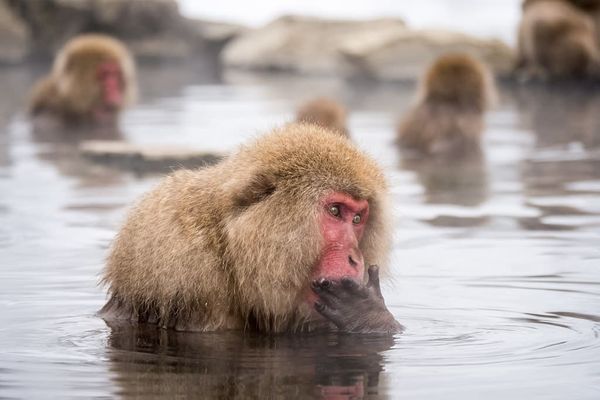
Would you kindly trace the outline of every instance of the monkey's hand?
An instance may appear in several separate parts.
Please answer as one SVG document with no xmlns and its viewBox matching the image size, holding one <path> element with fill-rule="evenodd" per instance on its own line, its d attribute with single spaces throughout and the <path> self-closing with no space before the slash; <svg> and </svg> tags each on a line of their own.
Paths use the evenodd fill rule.
<svg viewBox="0 0 600 400">
<path fill-rule="evenodd" d="M 326 279 L 320 279 L 312 283 L 311 288 L 319 297 L 315 304 L 316 311 L 337 326 L 340 331 L 354 333 L 370 333 L 389 334 L 398 333 L 403 330 L 403 326 L 397 322 L 387 308 L 380 290 L 379 277 L 379 268 L 373 265 L 368 268 L 369 281 L 366 285 L 362 285 L 349 278 L 343 278 L 338 281 Z"/>
</svg>

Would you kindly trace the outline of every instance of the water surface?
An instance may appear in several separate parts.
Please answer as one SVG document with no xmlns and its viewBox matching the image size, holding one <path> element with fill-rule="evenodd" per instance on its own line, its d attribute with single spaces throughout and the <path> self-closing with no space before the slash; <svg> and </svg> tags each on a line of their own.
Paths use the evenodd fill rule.
<svg viewBox="0 0 600 400">
<path fill-rule="evenodd" d="M 350 129 L 357 144 L 378 159 L 385 168 L 393 195 L 395 226 L 392 263 L 384 294 L 389 308 L 408 330 L 395 338 L 314 335 L 271 338 L 251 335 L 170 333 L 146 327 L 108 326 L 94 315 L 106 299 L 97 283 L 107 249 L 129 205 L 161 177 L 154 175 L 142 176 L 82 160 L 71 143 L 54 143 L 35 136 L 22 112 L 23 94 L 40 71 L 25 69 L 0 70 L 0 273 L 0 398 L 173 398 L 177 395 L 200 398 L 457 398 L 600 399 L 600 94 L 575 88 L 503 88 L 500 104 L 489 114 L 482 158 L 448 164 L 414 163 L 403 160 L 392 144 L 396 119 L 409 107 L 413 85 L 350 85 L 337 80 L 252 77 L 241 74 L 214 75 L 174 65 L 175 72 L 150 66 L 142 69 L 143 90 L 140 104 L 124 115 L 123 139 L 146 144 L 182 144 L 208 150 L 228 151 L 241 142 L 291 118 L 296 104 L 314 94 L 328 94 L 344 100 L 351 109 Z"/>
</svg>

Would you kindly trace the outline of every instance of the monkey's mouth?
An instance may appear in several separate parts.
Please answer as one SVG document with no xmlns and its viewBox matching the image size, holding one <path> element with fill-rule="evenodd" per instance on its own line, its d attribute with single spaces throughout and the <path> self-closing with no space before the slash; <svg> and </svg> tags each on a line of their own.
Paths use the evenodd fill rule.
<svg viewBox="0 0 600 400">
<path fill-rule="evenodd" d="M 112 122 L 115 120 L 118 108 L 116 107 L 112 107 L 102 106 L 94 109 L 93 114 L 94 119 L 98 122 L 102 123 L 103 122 Z"/>
<path fill-rule="evenodd" d="M 106 101 L 97 107 L 99 110 L 103 110 L 105 112 L 114 112 L 118 111 L 121 106 L 121 101 L 120 99 L 118 100 L 110 101 Z"/>
<path fill-rule="evenodd" d="M 122 98 L 121 94 L 116 91 L 115 91 L 108 94 L 106 94 L 104 99 L 103 106 L 110 109 L 115 110 L 122 106 L 123 100 L 123 96 Z"/>
</svg>

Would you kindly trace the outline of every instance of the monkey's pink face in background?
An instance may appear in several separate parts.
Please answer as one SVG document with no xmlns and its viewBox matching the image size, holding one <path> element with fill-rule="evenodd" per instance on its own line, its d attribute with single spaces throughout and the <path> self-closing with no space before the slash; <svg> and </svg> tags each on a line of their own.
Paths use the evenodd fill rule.
<svg viewBox="0 0 600 400">
<path fill-rule="evenodd" d="M 123 106 L 124 100 L 124 83 L 121 69 L 118 63 L 114 61 L 106 61 L 99 66 L 97 72 L 97 78 L 101 89 L 102 103 L 104 110 L 118 110 Z"/>
<path fill-rule="evenodd" d="M 365 272 L 365 265 L 362 253 L 359 248 L 359 244 L 364 232 L 365 226 L 369 213 L 369 206 L 368 201 L 355 199 L 344 193 L 335 192 L 326 196 L 321 203 L 320 226 L 324 241 L 324 245 L 321 257 L 315 267 L 311 281 L 322 279 L 326 279 L 337 282 L 346 276 L 361 283 Z M 316 299 L 316 294 L 309 292 L 309 301 L 312 305 Z"/>
</svg>

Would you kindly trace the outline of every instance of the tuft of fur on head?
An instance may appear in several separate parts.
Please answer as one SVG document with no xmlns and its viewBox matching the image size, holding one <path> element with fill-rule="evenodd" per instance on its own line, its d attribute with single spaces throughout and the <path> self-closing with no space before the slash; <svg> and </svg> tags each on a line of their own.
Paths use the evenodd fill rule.
<svg viewBox="0 0 600 400">
<path fill-rule="evenodd" d="M 100 34 L 88 34 L 78 36 L 67 42 L 56 57 L 50 74 L 39 83 L 34 90 L 30 104 L 30 111 L 34 114 L 46 110 L 63 113 L 77 117 L 88 117 L 95 106 L 102 104 L 101 91 L 97 81 L 97 67 L 105 62 L 113 62 L 119 65 L 123 77 L 125 106 L 135 101 L 137 91 L 136 80 L 135 64 L 127 48 L 118 40 L 109 36 Z"/>
<path fill-rule="evenodd" d="M 386 267 L 391 237 L 390 225 L 391 218 L 384 175 L 376 163 L 343 137 L 330 134 L 325 128 L 304 124 L 289 124 L 246 145 L 216 166 L 197 170 L 176 172 L 146 196 L 133 211 L 113 244 L 103 281 L 109 288 L 111 299 L 103 310 L 103 314 L 124 315 L 128 318 L 147 320 L 146 315 L 157 315 L 153 319 L 162 325 L 191 330 L 233 329 L 249 323 L 267 332 L 301 329 L 311 313 L 305 302 L 313 269 L 321 255 L 323 242 L 318 220 L 321 198 L 336 190 L 370 202 L 369 217 L 360 246 L 366 262 Z"/>
<path fill-rule="evenodd" d="M 324 97 L 320 97 L 309 101 L 300 106 L 297 112 L 296 121 L 318 125 L 329 129 L 332 131 L 344 136 L 348 136 L 349 134 L 346 125 L 347 113 L 345 108 L 339 103 L 332 99 Z"/>
</svg>

